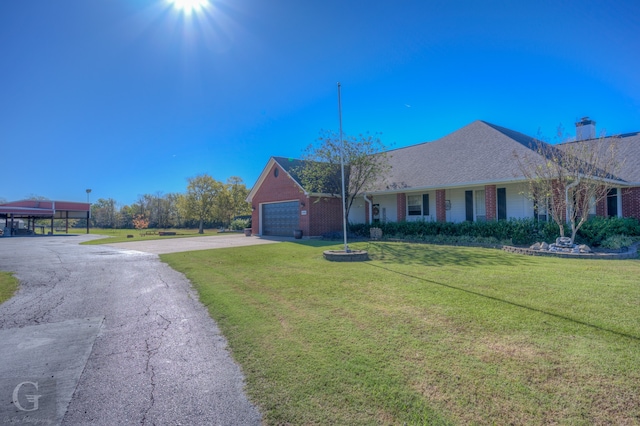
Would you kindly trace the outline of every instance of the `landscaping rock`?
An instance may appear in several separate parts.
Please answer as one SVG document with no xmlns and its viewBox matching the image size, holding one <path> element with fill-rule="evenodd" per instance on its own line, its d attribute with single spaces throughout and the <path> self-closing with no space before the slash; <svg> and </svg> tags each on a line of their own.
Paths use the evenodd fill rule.
<svg viewBox="0 0 640 426">
<path fill-rule="evenodd" d="M 549 250 L 549 244 L 545 242 L 542 242 L 540 248 L 540 250 Z"/>
<path fill-rule="evenodd" d="M 589 246 L 588 246 L 584 244 L 578 246 L 580 254 L 581 253 L 591 253 L 592 251 Z"/>
<path fill-rule="evenodd" d="M 531 248 L 529 249 L 536 250 L 540 250 L 541 248 L 541 243 L 537 242 L 529 247 Z"/>
</svg>

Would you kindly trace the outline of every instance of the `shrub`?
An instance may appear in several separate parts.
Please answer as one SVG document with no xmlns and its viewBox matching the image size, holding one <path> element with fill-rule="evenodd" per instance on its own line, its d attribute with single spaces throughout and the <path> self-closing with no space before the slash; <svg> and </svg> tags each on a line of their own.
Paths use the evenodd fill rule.
<svg viewBox="0 0 640 426">
<path fill-rule="evenodd" d="M 588 221 L 582 226 L 578 232 L 579 236 L 594 246 L 602 245 L 607 238 L 620 235 L 633 236 L 640 236 L 640 223 L 637 219 L 631 218 L 608 218 L 596 217 Z"/>
<path fill-rule="evenodd" d="M 242 230 L 246 228 L 250 228 L 251 226 L 251 219 L 245 219 L 240 218 L 233 220 L 230 224 L 231 231 L 232 230 Z"/>
<path fill-rule="evenodd" d="M 613 235 L 608 237 L 603 240 L 601 246 L 605 248 L 618 250 L 624 247 L 629 247 L 634 242 L 633 238 L 626 235 L 618 234 L 620 235 Z"/>
<path fill-rule="evenodd" d="M 391 238 L 421 240 L 433 240 L 432 236 L 455 237 L 466 237 L 480 239 L 486 238 L 518 245 L 526 245 L 541 241 L 554 242 L 560 235 L 559 228 L 555 222 L 539 222 L 531 218 L 482 222 L 463 222 L 459 223 L 426 221 L 400 222 L 392 222 L 369 224 L 350 224 L 350 233 L 357 237 L 364 238 L 370 238 L 369 229 L 374 226 L 383 229 L 383 238 Z M 576 242 L 597 246 L 601 245 L 606 238 L 617 235 L 640 236 L 640 222 L 632 218 L 592 218 L 581 227 L 576 237 Z M 570 229 L 565 225 L 565 235 L 570 235 Z"/>
</svg>

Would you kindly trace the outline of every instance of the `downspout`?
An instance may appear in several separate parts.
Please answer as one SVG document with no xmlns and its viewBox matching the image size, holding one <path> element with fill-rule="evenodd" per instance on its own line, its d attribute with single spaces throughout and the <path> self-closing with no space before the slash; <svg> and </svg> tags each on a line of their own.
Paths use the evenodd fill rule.
<svg viewBox="0 0 640 426">
<path fill-rule="evenodd" d="M 566 213 L 565 222 L 569 224 L 569 216 L 570 211 L 568 194 L 570 189 L 578 185 L 580 181 L 580 177 L 578 177 L 577 180 L 568 185 L 565 189 L 565 199 Z"/>
<path fill-rule="evenodd" d="M 369 224 L 371 224 L 373 223 L 372 212 L 372 200 L 368 199 L 366 193 L 364 193 L 363 196 L 364 200 L 368 203 L 368 208 Z"/>
</svg>

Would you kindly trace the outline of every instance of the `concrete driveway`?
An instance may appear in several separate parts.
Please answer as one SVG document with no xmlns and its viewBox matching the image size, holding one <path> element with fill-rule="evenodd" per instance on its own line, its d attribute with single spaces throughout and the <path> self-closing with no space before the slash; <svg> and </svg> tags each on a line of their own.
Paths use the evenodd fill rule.
<svg viewBox="0 0 640 426">
<path fill-rule="evenodd" d="M 142 252 L 143 248 L 126 245 L 127 249 L 105 246 L 79 246 L 79 242 L 95 236 L 56 236 L 37 238 L 0 238 L 0 270 L 13 271 L 21 283 L 18 293 L 0 307 L 0 423 L 83 424 L 173 424 L 260 425 L 261 415 L 244 394 L 244 380 L 241 370 L 228 353 L 226 341 L 185 277 L 160 261 L 157 255 Z M 158 242 L 178 248 L 195 247 L 175 239 Z M 228 241 L 248 242 L 253 239 L 239 235 Z M 196 244 L 203 249 L 204 241 Z"/>
<path fill-rule="evenodd" d="M 108 244 L 110 246 L 130 250 L 134 250 L 156 254 L 160 254 L 209 249 L 246 246 L 251 245 L 269 244 L 287 240 L 291 240 L 291 238 L 267 237 L 268 238 L 253 236 L 247 238 L 244 234 L 232 233 L 214 236 L 191 237 L 183 238 L 173 238 L 154 240 L 136 241 Z"/>
</svg>

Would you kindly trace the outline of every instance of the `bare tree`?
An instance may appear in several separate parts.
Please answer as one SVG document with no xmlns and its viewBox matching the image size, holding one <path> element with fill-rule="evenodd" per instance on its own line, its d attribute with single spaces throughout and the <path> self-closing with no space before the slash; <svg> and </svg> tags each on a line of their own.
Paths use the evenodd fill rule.
<svg viewBox="0 0 640 426">
<path fill-rule="evenodd" d="M 378 135 L 361 134 L 357 136 L 343 136 L 343 159 L 345 167 L 345 182 L 346 214 L 348 220 L 349 211 L 356 197 L 360 196 L 374 185 L 385 179 L 391 169 L 385 147 Z M 302 185 L 306 191 L 329 194 L 337 197 L 341 196 L 341 157 L 342 147 L 338 133 L 327 131 L 322 131 L 316 145 L 309 145 L 303 155 L 304 163 L 296 172 L 299 176 Z"/>
<path fill-rule="evenodd" d="M 564 143 L 553 145 L 538 139 L 534 141 L 533 151 L 527 156 L 516 156 L 521 170 L 528 183 L 527 196 L 538 206 L 548 211 L 553 221 L 558 225 L 561 237 L 565 236 L 565 223 L 569 224 L 571 229 L 571 243 L 573 243 L 577 232 L 588 219 L 593 207 L 598 203 L 605 200 L 612 186 L 621 181 L 615 176 L 622 164 L 618 151 L 618 137 L 602 137 L 596 139 Z"/>
</svg>

